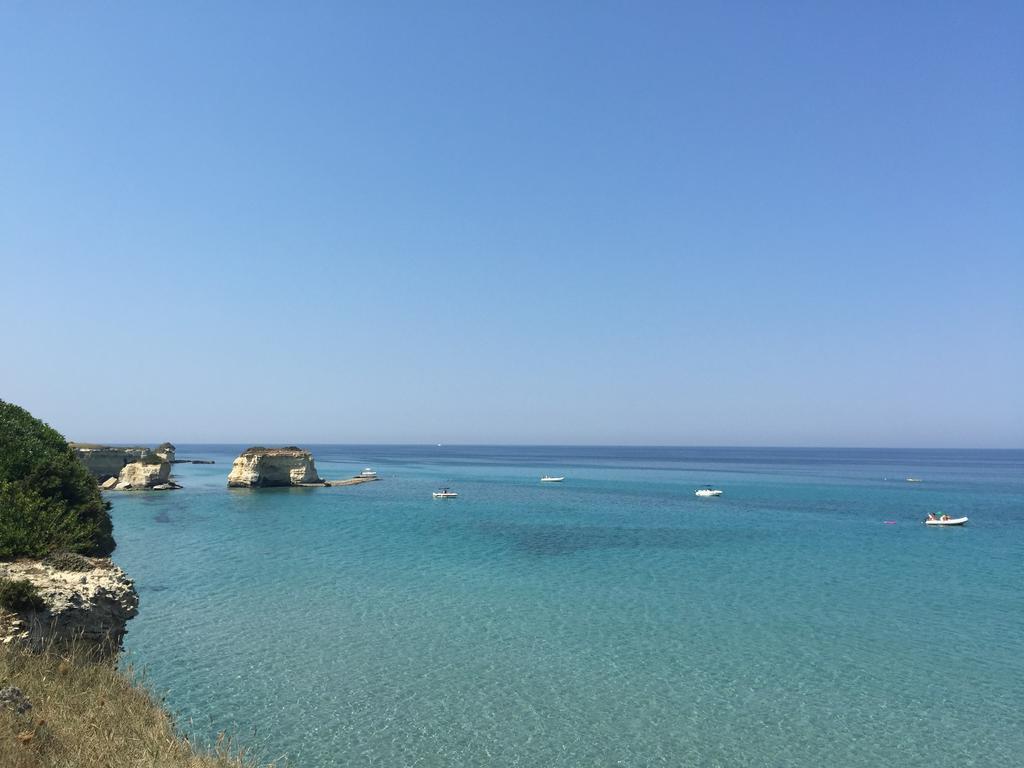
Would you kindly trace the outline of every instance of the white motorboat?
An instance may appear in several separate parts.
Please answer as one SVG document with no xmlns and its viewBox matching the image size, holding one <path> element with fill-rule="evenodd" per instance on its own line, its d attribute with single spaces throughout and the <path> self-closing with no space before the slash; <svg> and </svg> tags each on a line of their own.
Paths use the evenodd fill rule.
<svg viewBox="0 0 1024 768">
<path fill-rule="evenodd" d="M 564 476 L 559 476 L 559 477 L 544 475 L 540 480 L 540 482 L 560 482 L 564 480 Z"/>
<path fill-rule="evenodd" d="M 370 468 L 365 468 L 357 477 L 364 478 L 376 478 L 378 473 Z"/>
<path fill-rule="evenodd" d="M 696 491 L 695 492 L 695 496 L 700 497 L 717 497 L 723 494 L 723 490 L 716 489 L 711 486 L 707 486 Z"/>
<path fill-rule="evenodd" d="M 432 497 L 436 499 L 444 499 L 455 498 L 459 495 L 457 493 L 447 488 L 443 488 L 439 490 L 432 493 Z"/>
<path fill-rule="evenodd" d="M 935 526 L 961 526 L 968 522 L 969 518 L 965 516 L 966 517 L 952 518 L 941 519 L 943 518 L 928 519 L 924 521 L 926 525 Z"/>
<path fill-rule="evenodd" d="M 917 478 L 909 477 L 908 477 L 904 480 L 909 483 L 918 483 L 922 482 L 922 480 Z"/>
</svg>

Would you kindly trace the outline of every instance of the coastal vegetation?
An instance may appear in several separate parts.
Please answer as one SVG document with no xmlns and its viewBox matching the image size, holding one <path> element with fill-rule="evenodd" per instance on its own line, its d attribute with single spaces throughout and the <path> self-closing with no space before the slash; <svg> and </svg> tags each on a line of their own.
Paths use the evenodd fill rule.
<svg viewBox="0 0 1024 768">
<path fill-rule="evenodd" d="M 0 577 L 0 609 L 17 613 L 32 610 L 39 610 L 43 605 L 43 601 L 36 586 L 30 581 L 26 579 L 13 579 Z"/>
<path fill-rule="evenodd" d="M 74 647 L 35 653 L 16 646 L 0 646 L 0 767 L 11 768 L 246 768 L 257 765 L 250 758 L 233 750 L 223 738 L 210 754 L 200 750 L 176 733 L 171 717 L 131 674 L 118 671 L 114 666 Z M 3 699 L 4 692 L 17 691 L 17 695 Z"/>
<path fill-rule="evenodd" d="M 93 569 L 92 563 L 84 557 L 75 553 L 60 552 L 49 555 L 41 560 L 42 564 L 58 570 L 76 572 L 83 572 Z"/>
<path fill-rule="evenodd" d="M 115 549 L 108 503 L 103 500 L 94 479 L 78 460 L 62 435 L 18 406 L 0 400 L 0 560 L 20 557 L 43 557 L 55 552 L 74 552 L 95 556 L 107 556 Z"/>
</svg>

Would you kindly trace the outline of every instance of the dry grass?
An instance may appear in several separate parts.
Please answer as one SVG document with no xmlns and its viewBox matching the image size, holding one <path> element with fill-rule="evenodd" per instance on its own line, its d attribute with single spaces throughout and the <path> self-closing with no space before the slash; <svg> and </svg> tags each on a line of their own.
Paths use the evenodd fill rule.
<svg viewBox="0 0 1024 768">
<path fill-rule="evenodd" d="M 11 707 L 0 704 L 0 768 L 254 768 L 257 762 L 231 750 L 231 744 L 223 739 L 210 754 L 197 750 L 176 733 L 170 717 L 152 696 L 109 662 L 90 659 L 86 653 L 73 651 L 36 653 L 0 645 L 0 688 L 11 685 L 20 688 L 33 707 L 21 715 Z"/>
</svg>

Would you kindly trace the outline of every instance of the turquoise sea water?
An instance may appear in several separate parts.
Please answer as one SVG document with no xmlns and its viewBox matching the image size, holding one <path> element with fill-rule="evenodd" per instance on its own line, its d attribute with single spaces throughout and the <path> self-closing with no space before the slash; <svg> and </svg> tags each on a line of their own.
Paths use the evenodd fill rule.
<svg viewBox="0 0 1024 768">
<path fill-rule="evenodd" d="M 354 487 L 249 491 L 224 488 L 231 461 L 243 446 L 179 446 L 178 457 L 215 458 L 217 465 L 176 465 L 181 492 L 112 495 L 118 561 L 137 580 L 142 612 L 130 625 L 126 647 L 186 730 L 205 740 L 224 729 L 271 760 L 285 754 L 297 766 L 929 766 L 1024 766 L 1024 452 L 758 449 L 516 448 L 313 446 L 321 476 L 346 477 L 372 465 L 384 480 Z M 971 517 L 965 528 L 929 529 L 920 522 L 930 510 Z M 692 490 L 708 482 L 726 491 L 719 499 L 697 499 Z M 432 500 L 430 493 L 443 484 L 461 493 L 457 500 Z M 564 484 L 539 484 L 543 473 L 565 474 Z"/>
</svg>

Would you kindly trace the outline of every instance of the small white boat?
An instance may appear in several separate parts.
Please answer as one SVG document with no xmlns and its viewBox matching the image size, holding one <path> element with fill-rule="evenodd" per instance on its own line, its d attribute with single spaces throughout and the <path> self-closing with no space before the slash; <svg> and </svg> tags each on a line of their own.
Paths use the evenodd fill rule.
<svg viewBox="0 0 1024 768">
<path fill-rule="evenodd" d="M 376 478 L 378 473 L 370 468 L 366 468 L 357 476 L 363 478 Z"/>
<path fill-rule="evenodd" d="M 937 526 L 961 526 L 968 522 L 969 518 L 967 517 L 961 517 L 959 518 L 948 518 L 944 520 L 940 518 L 932 519 L 928 519 L 924 521 L 926 525 Z"/>
<path fill-rule="evenodd" d="M 560 482 L 564 480 L 564 476 L 559 476 L 559 477 L 544 475 L 540 480 L 540 482 Z"/>
<path fill-rule="evenodd" d="M 909 483 L 918 483 L 922 482 L 922 480 L 917 478 L 909 477 L 908 477 L 904 480 Z"/>
<path fill-rule="evenodd" d="M 436 499 L 442 499 L 455 498 L 459 495 L 457 493 L 452 491 L 447 488 L 443 488 L 439 490 L 432 493 L 432 497 Z"/>
<path fill-rule="evenodd" d="M 723 494 L 723 490 L 716 489 L 711 486 L 706 486 L 706 487 L 699 489 L 695 492 L 695 496 L 700 497 L 717 497 Z"/>
</svg>

